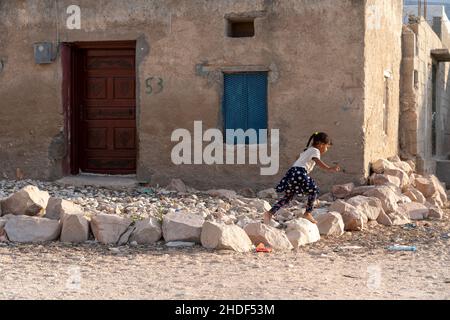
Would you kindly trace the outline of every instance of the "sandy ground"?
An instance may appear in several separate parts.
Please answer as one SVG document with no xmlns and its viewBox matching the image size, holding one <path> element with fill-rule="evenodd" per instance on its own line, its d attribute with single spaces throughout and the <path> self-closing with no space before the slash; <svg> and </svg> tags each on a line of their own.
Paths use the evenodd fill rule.
<svg viewBox="0 0 450 320">
<path fill-rule="evenodd" d="M 423 299 L 450 299 L 450 210 L 446 210 L 446 220 L 417 222 L 416 227 L 400 226 L 389 228 L 373 224 L 364 232 L 347 233 L 339 238 L 324 238 L 319 242 L 289 253 L 255 253 L 241 254 L 225 251 L 210 251 L 200 247 L 188 248 L 167 248 L 162 244 L 149 247 L 122 247 L 113 249 L 93 243 L 74 246 L 57 243 L 37 245 L 0 244 L 0 299 Z M 417 252 L 389 252 L 385 247 L 394 243 L 417 246 Z"/>
</svg>

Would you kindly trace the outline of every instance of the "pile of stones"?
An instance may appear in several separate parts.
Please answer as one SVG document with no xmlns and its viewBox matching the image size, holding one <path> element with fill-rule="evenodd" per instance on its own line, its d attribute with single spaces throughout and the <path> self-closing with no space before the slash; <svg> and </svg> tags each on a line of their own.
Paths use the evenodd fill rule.
<svg viewBox="0 0 450 320">
<path fill-rule="evenodd" d="M 262 214 L 271 208 L 269 201 L 274 201 L 278 197 L 274 189 L 262 190 L 256 194 L 250 189 L 236 191 L 224 189 L 201 191 L 188 187 L 179 179 L 173 179 L 166 188 L 145 188 L 127 191 L 114 191 L 97 188 L 80 189 L 30 181 L 20 189 L 16 190 L 17 186 L 24 182 L 0 182 L 0 191 L 0 203 L 0 241 L 7 242 L 32 243 L 54 241 L 77 243 L 92 241 L 110 245 L 146 245 L 164 241 L 167 246 L 187 246 L 199 244 L 206 248 L 242 252 L 254 250 L 255 246 L 261 243 L 280 251 L 291 250 L 320 240 L 321 236 L 339 237 L 346 231 L 363 231 L 370 220 L 386 226 L 407 224 L 414 220 L 445 218 L 443 208 L 447 207 L 447 194 L 445 188 L 434 175 L 423 176 L 416 173 L 414 163 L 395 158 L 381 159 L 372 164 L 373 173 L 369 179 L 369 185 L 356 186 L 352 183 L 332 186 L 331 192 L 320 197 L 312 214 L 318 223 L 314 224 L 300 217 L 304 211 L 302 203 L 294 200 L 292 205 L 279 211 L 275 218 L 279 222 L 270 226 L 262 224 Z"/>
</svg>

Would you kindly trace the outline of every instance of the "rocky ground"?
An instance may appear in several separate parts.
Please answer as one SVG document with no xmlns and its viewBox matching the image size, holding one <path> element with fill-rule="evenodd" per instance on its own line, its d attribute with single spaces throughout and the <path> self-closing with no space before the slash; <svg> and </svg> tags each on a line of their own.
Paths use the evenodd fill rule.
<svg viewBox="0 0 450 320">
<path fill-rule="evenodd" d="M 210 250 L 197 246 L 190 248 L 167 248 L 162 241 L 153 245 L 137 246 L 103 246 L 93 241 L 76 245 L 72 245 L 55 242 L 37 245 L 0 243 L 0 269 L 0 299 L 282 299 L 450 299 L 450 210 L 446 210 L 444 220 L 423 220 L 400 226 L 386 227 L 373 222 L 362 232 L 346 232 L 342 237 L 324 237 L 318 242 L 310 244 L 288 253 L 240 253 Z M 226 209 L 227 201 L 201 194 L 180 195 L 144 187 L 126 191 L 117 191 L 88 187 L 84 188 L 64 187 L 49 183 L 30 181 L 12 182 L 0 181 L 0 199 L 32 183 L 54 196 L 70 200 L 93 212 L 110 212 L 138 219 L 150 212 L 155 215 L 186 208 L 216 208 L 220 204 Z M 385 249 L 392 244 L 399 244 L 416 246 L 417 252 L 392 252 Z M 253 218 L 259 218 L 258 212 L 248 212 Z"/>
<path fill-rule="evenodd" d="M 376 231 L 379 226 L 371 226 L 367 232 L 352 233 L 336 239 L 325 239 L 290 253 L 254 253 L 240 254 L 229 251 L 212 251 L 199 247 L 180 249 L 165 248 L 163 244 L 141 247 L 120 247 L 116 250 L 95 244 L 65 245 L 57 242 L 46 245 L 23 245 L 3 244 L 0 248 L 0 280 L 2 284 L 0 298 L 5 299 L 208 299 L 436 299 L 450 299 L 450 221 L 419 222 L 415 228 L 391 227 Z M 417 252 L 389 252 L 384 247 L 394 243 L 408 244 L 417 246 Z"/>
</svg>

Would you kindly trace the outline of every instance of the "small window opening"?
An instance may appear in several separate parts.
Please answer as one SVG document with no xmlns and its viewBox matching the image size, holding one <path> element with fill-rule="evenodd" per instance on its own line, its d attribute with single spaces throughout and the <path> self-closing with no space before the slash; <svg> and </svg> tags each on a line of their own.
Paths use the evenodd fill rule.
<svg viewBox="0 0 450 320">
<path fill-rule="evenodd" d="M 413 76 L 414 80 L 413 78 L 414 84 L 414 88 L 417 89 L 419 88 L 419 77 L 418 70 L 414 70 Z"/>
<path fill-rule="evenodd" d="M 246 19 L 228 19 L 227 30 L 227 36 L 230 37 L 236 38 L 247 37 L 252 37 L 255 35 L 254 20 L 253 18 L 248 18 Z"/>
<path fill-rule="evenodd" d="M 419 46 L 417 38 L 417 36 L 418 35 L 414 34 L 414 55 L 416 58 L 419 54 Z"/>
<path fill-rule="evenodd" d="M 437 97 L 437 65 L 433 63 L 432 68 L 432 95 L 431 116 L 431 139 L 432 155 L 435 156 L 437 152 Z"/>
</svg>

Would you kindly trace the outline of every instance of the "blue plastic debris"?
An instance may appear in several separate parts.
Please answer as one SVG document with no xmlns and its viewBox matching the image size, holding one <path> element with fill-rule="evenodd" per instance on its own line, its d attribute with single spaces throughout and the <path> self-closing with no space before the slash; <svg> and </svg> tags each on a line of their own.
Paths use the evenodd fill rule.
<svg viewBox="0 0 450 320">
<path fill-rule="evenodd" d="M 413 251 L 413 252 L 417 251 L 417 248 L 414 246 L 395 245 L 394 245 L 393 246 L 389 246 L 387 249 L 391 251 Z"/>
<path fill-rule="evenodd" d="M 402 228 L 406 230 L 411 230 L 416 228 L 418 226 L 414 223 L 409 223 L 402 226 Z"/>
<path fill-rule="evenodd" d="M 155 192 L 150 188 L 144 188 L 140 190 L 141 193 L 148 194 L 152 194 Z"/>
</svg>

